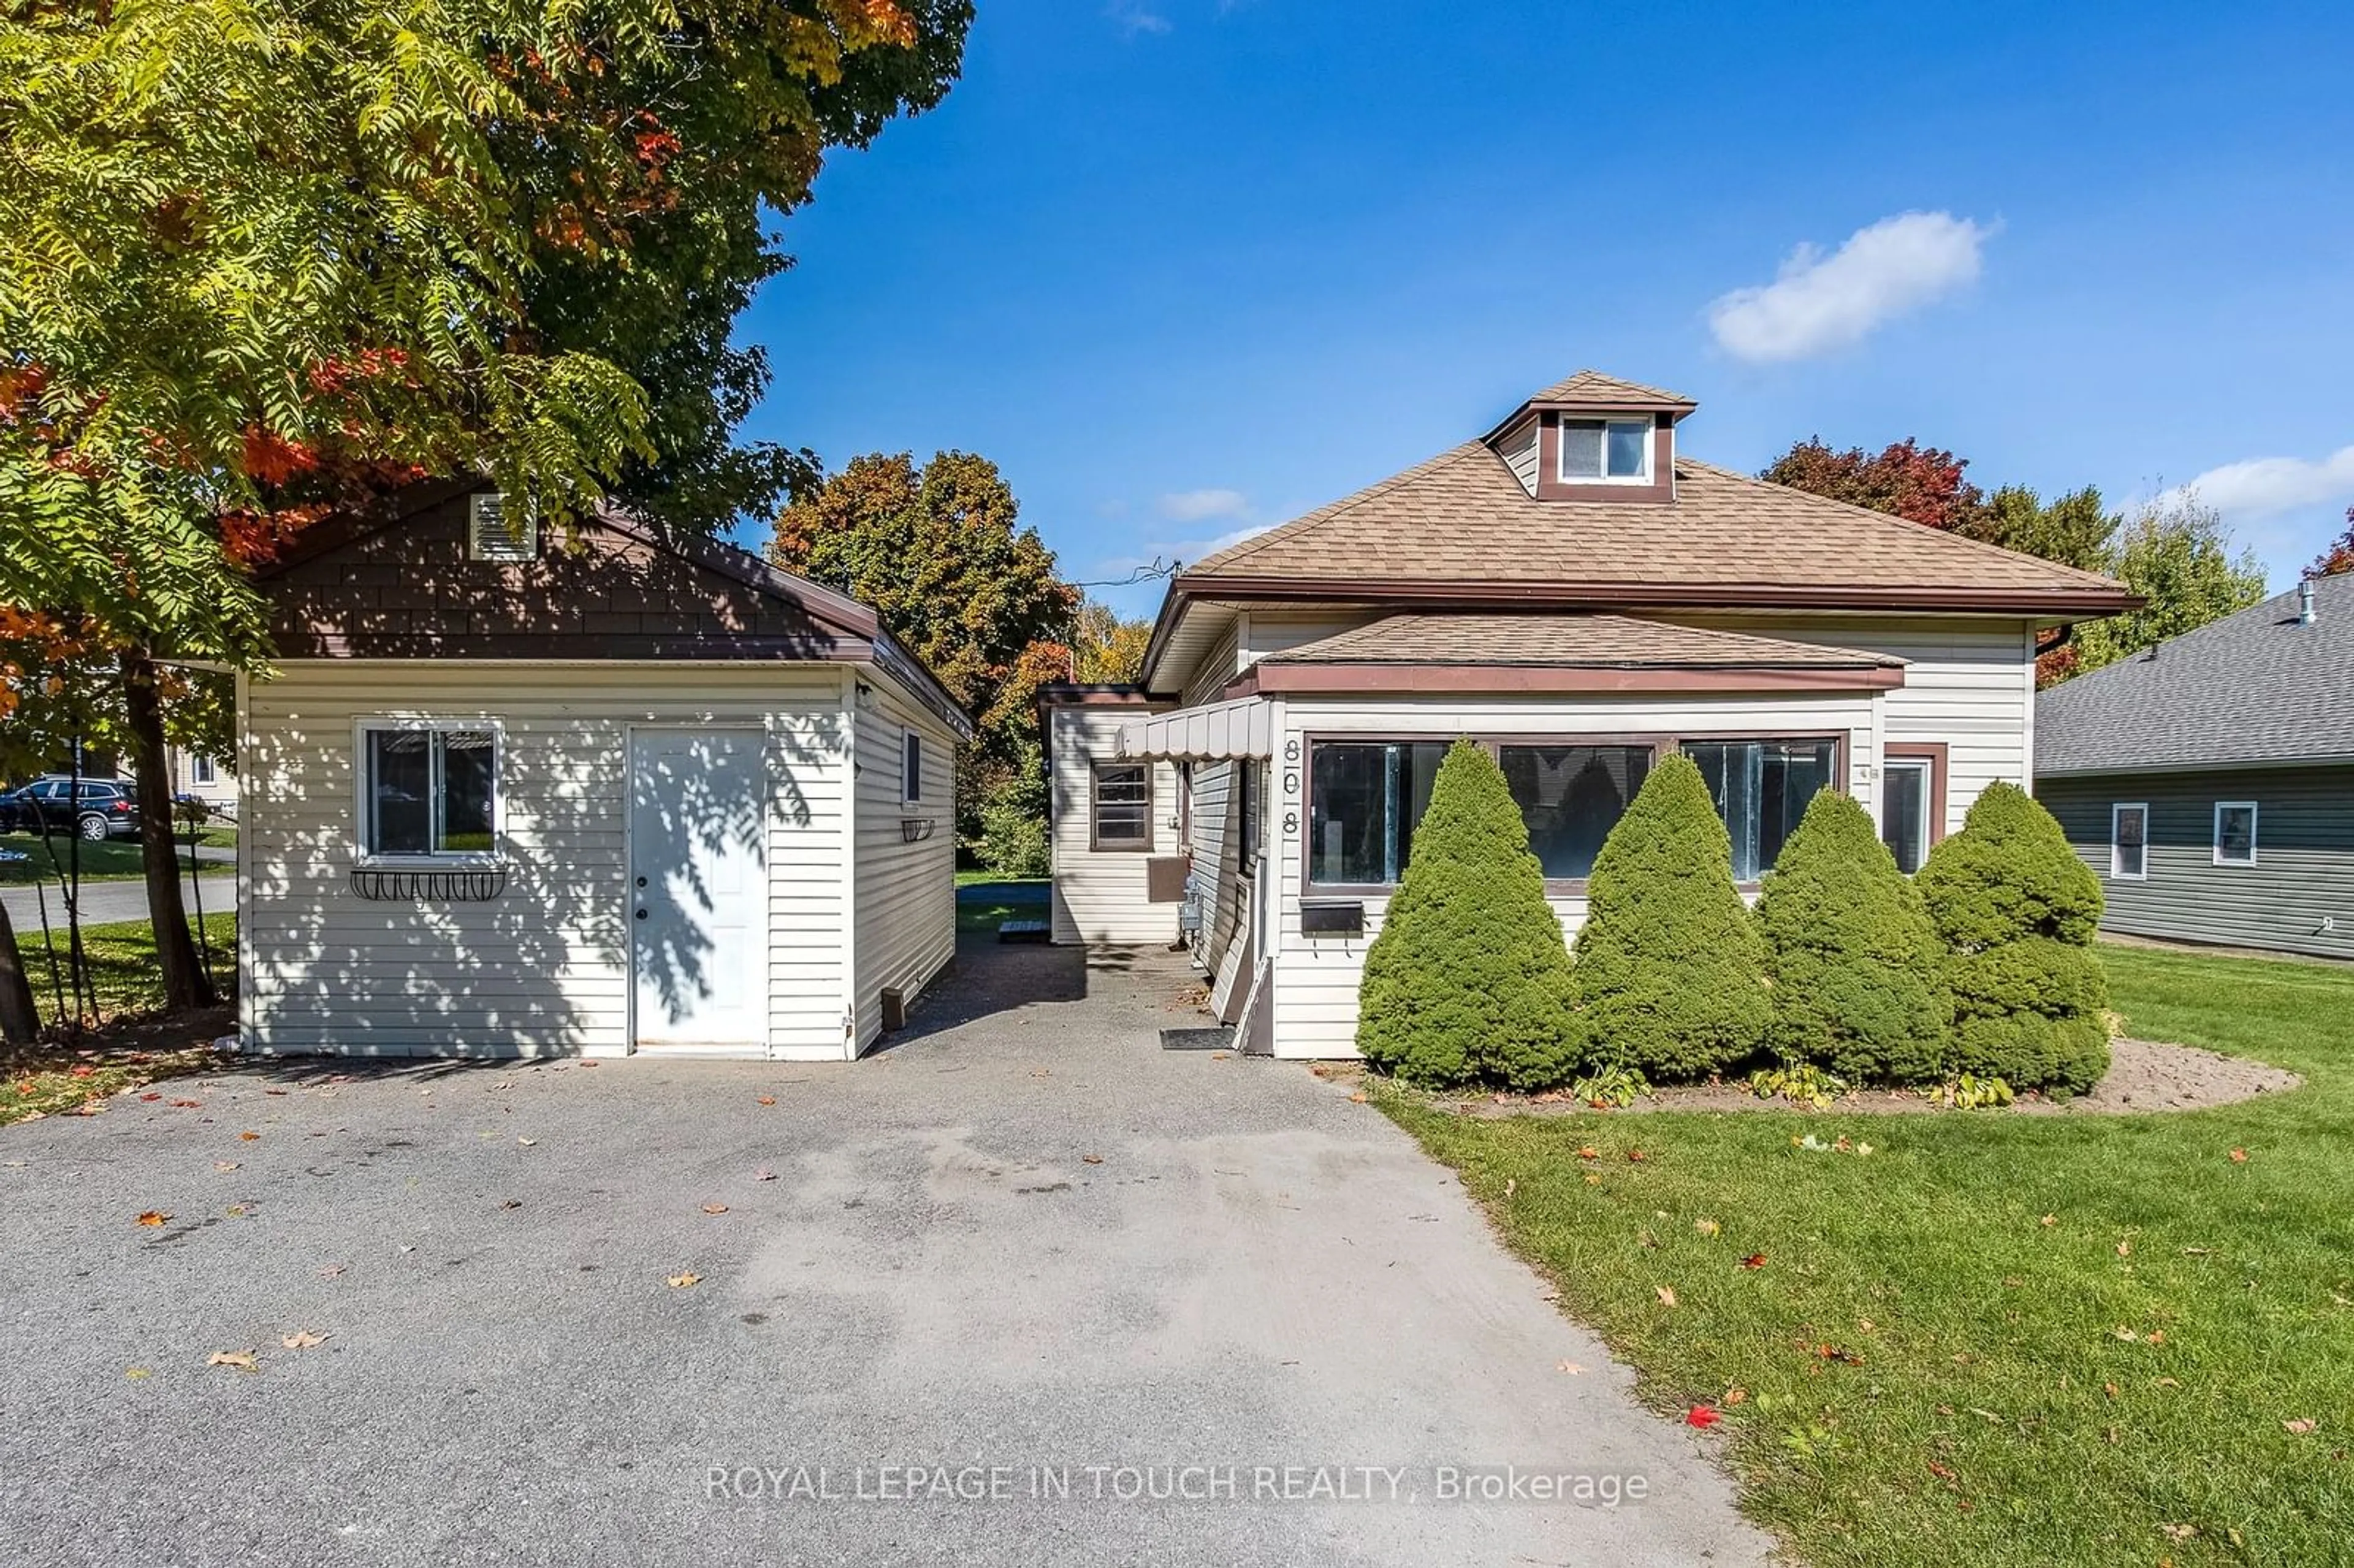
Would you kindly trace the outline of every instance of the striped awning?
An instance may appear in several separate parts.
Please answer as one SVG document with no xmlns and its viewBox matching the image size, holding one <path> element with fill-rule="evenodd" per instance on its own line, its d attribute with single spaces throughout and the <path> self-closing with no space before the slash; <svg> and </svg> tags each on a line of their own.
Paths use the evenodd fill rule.
<svg viewBox="0 0 2354 1568">
<path fill-rule="evenodd" d="M 1216 703 L 1127 721 L 1120 729 L 1120 756 L 1133 759 L 1204 760 L 1270 758 L 1272 751 L 1271 702 L 1253 696 Z"/>
</svg>

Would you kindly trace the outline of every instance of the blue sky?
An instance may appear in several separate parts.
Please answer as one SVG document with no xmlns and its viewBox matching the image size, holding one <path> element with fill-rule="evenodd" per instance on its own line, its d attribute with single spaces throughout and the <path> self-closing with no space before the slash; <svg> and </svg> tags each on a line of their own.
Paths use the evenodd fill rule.
<svg viewBox="0 0 2354 1568">
<path fill-rule="evenodd" d="M 771 348 L 778 381 L 748 433 L 814 448 L 832 469 L 862 450 L 973 450 L 995 459 L 1070 576 L 1103 579 L 1286 519 L 1478 434 L 1532 390 L 1586 365 L 1697 397 L 1681 441 L 1701 459 L 1753 471 L 1802 436 L 1873 447 L 1909 435 L 1957 450 L 1981 484 L 2098 485 L 2118 503 L 2196 479 L 2282 586 L 2339 525 L 2354 485 L 2354 12 L 2342 5 L 1793 7 L 1267 0 L 981 0 L 962 79 L 942 108 L 832 162 L 784 238 L 798 264 L 763 291 L 739 329 Z M 1150 586 L 1105 596 L 1139 614 L 1159 600 Z"/>
</svg>

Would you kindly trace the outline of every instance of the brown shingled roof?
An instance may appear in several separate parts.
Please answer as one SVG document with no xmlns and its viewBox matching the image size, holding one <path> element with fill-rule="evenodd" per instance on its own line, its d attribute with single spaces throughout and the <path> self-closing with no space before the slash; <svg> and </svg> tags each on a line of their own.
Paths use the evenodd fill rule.
<svg viewBox="0 0 2354 1568">
<path fill-rule="evenodd" d="M 1690 412 L 1698 407 L 1693 400 L 1680 394 L 1605 375 L 1591 369 L 1581 369 L 1566 379 L 1532 396 L 1523 407 L 1552 408 L 1587 407 L 1610 409 L 1653 408 Z"/>
<path fill-rule="evenodd" d="M 1298 663 L 1399 662 L 1649 668 L 1902 668 L 1905 661 L 1891 655 L 1610 614 L 1399 614 L 1267 656 L 1266 662 Z"/>
<path fill-rule="evenodd" d="M 1675 499 L 1668 505 L 1532 498 L 1492 449 L 1475 440 L 1192 565 L 1176 578 L 1177 592 L 1201 597 L 1279 590 L 1288 597 L 1457 599 L 1597 605 L 1814 605 L 1822 607 L 2040 609 L 2107 614 L 2134 603 L 2127 590 L 2110 579 L 1678 456 Z"/>
</svg>

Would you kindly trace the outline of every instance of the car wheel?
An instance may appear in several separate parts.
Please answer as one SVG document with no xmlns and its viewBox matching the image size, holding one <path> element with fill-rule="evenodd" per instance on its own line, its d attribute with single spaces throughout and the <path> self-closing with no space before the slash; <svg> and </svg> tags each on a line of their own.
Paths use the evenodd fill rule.
<svg viewBox="0 0 2354 1568">
<path fill-rule="evenodd" d="M 85 841 L 99 842 L 108 838 L 111 825 L 107 817 L 95 813 L 84 814 L 79 821 L 80 836 Z"/>
</svg>

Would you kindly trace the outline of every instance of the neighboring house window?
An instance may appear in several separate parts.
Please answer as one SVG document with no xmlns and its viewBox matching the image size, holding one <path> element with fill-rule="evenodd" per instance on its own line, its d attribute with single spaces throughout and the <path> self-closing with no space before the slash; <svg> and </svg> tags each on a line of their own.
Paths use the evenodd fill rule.
<svg viewBox="0 0 2354 1568">
<path fill-rule="evenodd" d="M 2141 803 L 2119 803 L 2113 805 L 2110 875 L 2115 879 L 2141 880 L 2146 878 L 2147 805 Z"/>
<path fill-rule="evenodd" d="M 1651 479 L 1652 423 L 1648 419 L 1564 419 L 1559 428 L 1559 476 L 1563 481 L 1580 482 L 1647 482 Z"/>
<path fill-rule="evenodd" d="M 2257 858 L 2257 803 L 2248 802 L 2218 802 L 2214 810 L 2213 834 L 2213 860 L 2215 864 L 2254 864 Z"/>
<path fill-rule="evenodd" d="M 1548 880 L 1580 880 L 1589 876 L 1597 852 L 1648 775 L 1654 755 L 1649 746 L 1517 746 L 1500 745 L 1497 758 L 1528 830 L 1530 846 Z"/>
<path fill-rule="evenodd" d="M 217 778 L 216 766 L 212 758 L 199 754 L 191 754 L 188 760 L 188 776 L 191 786 L 205 787 L 216 784 Z"/>
<path fill-rule="evenodd" d="M 1687 742 L 1682 748 L 1701 768 L 1731 840 L 1733 869 L 1736 882 L 1755 882 L 1775 864 L 1778 852 L 1819 789 L 1835 785 L 1836 741 L 1826 738 Z"/>
<path fill-rule="evenodd" d="M 1100 850 L 1149 850 L 1152 843 L 1150 769 L 1149 764 L 1097 762 L 1092 769 L 1094 848 Z"/>
<path fill-rule="evenodd" d="M 1447 741 L 1376 743 L 1314 743 L 1310 749 L 1310 800 L 1307 874 L 1309 882 L 1318 885 L 1382 886 L 1395 885 L 1406 864 L 1413 830 L 1424 813 Z"/>
<path fill-rule="evenodd" d="M 366 724 L 361 730 L 361 848 L 370 857 L 484 857 L 496 851 L 498 739 L 494 730 L 478 723 L 405 723 Z"/>
<path fill-rule="evenodd" d="M 903 751 L 902 803 L 906 804 L 919 804 L 923 798 L 923 752 L 921 736 L 911 729 L 904 733 Z"/>
<path fill-rule="evenodd" d="M 1260 852 L 1259 763 L 1246 758 L 1235 763 L 1235 787 L 1239 793 L 1239 828 L 1238 867 L 1246 875 L 1255 870 Z"/>
</svg>

